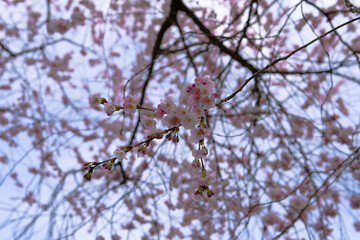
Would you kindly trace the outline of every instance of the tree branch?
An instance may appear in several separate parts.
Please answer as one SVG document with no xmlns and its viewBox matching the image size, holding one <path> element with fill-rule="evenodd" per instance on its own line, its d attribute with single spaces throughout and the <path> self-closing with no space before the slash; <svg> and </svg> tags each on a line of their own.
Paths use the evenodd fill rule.
<svg viewBox="0 0 360 240">
<path fill-rule="evenodd" d="M 250 81 L 271 67 L 284 60 L 286 60 L 296 53 L 307 47 L 320 39 L 337 30 L 349 24 L 358 20 L 360 20 L 360 17 L 357 17 L 334 28 L 323 34 L 297 49 L 291 52 L 287 55 L 283 57 L 276 59 L 260 70 L 259 70 L 246 80 L 243 85 L 239 87 L 236 91 L 227 97 L 224 98 L 217 103 L 216 102 L 216 106 L 218 106 L 227 101 L 235 97 Z"/>
<path fill-rule="evenodd" d="M 211 43 L 217 46 L 220 50 L 224 52 L 230 56 L 243 66 L 247 68 L 254 74 L 260 70 L 254 66 L 238 54 L 237 51 L 233 51 L 225 46 L 217 37 L 213 35 L 209 29 L 203 24 L 189 8 L 188 9 L 186 5 L 184 5 L 182 1 L 179 1 L 180 5 L 180 10 L 186 13 L 194 22 L 199 28 L 209 39 Z"/>
<path fill-rule="evenodd" d="M 355 6 L 355 5 L 352 4 L 349 0 L 345 0 L 345 3 L 347 7 L 348 7 L 351 12 L 356 13 L 360 13 L 360 8 Z"/>
</svg>

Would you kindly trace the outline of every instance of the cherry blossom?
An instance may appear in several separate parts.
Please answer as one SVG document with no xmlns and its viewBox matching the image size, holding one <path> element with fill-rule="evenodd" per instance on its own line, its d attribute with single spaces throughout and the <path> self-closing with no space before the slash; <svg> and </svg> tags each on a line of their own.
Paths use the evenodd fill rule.
<svg viewBox="0 0 360 240">
<path fill-rule="evenodd" d="M 135 113 L 136 111 L 136 107 L 137 105 L 135 97 L 130 94 L 128 94 L 127 96 L 126 94 L 125 100 L 123 106 L 124 110 L 126 114 L 131 115 Z"/>
<path fill-rule="evenodd" d="M 163 119 L 164 125 L 170 128 L 175 127 L 176 127 L 180 126 L 182 122 L 181 117 L 179 113 L 169 113 L 171 114 L 167 114 Z"/>
<path fill-rule="evenodd" d="M 271 211 L 269 212 L 265 215 L 262 217 L 262 221 L 264 225 L 273 225 L 281 223 L 281 220 L 276 212 Z"/>
<path fill-rule="evenodd" d="M 210 136 L 211 132 L 211 130 L 207 128 L 201 127 L 197 127 L 197 128 L 190 130 L 191 134 L 189 138 L 189 140 L 195 143 L 200 142 L 198 141 L 202 140 L 207 137 Z"/>
<path fill-rule="evenodd" d="M 117 110 L 116 106 L 113 104 L 108 102 L 104 104 L 104 110 L 107 115 L 110 116 Z"/>
<path fill-rule="evenodd" d="M 0 2 L 0 67 L 1 71 L 0 92 L 0 187 L 3 193 L 0 210 L 1 237 L 5 239 L 168 239 L 310 239 L 352 238 L 360 230 L 359 203 L 360 162 L 359 157 L 360 129 L 358 104 L 360 100 L 359 9 L 354 0 L 336 1 L 250 1 L 187 1 L 183 0 L 63 1 L 5 0 Z"/>
<path fill-rule="evenodd" d="M 166 113 L 172 112 L 171 111 L 175 106 L 175 105 L 174 101 L 172 97 L 166 97 L 165 99 L 161 99 L 161 104 L 160 102 L 158 109 L 160 106 L 160 109 L 164 111 Z"/>
<path fill-rule="evenodd" d="M 115 155 L 117 159 L 121 160 L 125 158 L 126 160 L 126 152 L 124 152 L 124 148 L 120 146 L 121 147 L 118 147 L 115 149 L 113 154 Z"/>
<path fill-rule="evenodd" d="M 198 122 L 198 115 L 194 112 L 187 111 L 183 118 L 181 125 L 186 129 L 194 129 L 196 125 Z"/>
<path fill-rule="evenodd" d="M 153 118 L 148 116 L 142 115 L 141 117 L 141 121 L 145 129 L 150 130 L 148 131 L 152 131 L 156 130 L 156 122 Z"/>
</svg>

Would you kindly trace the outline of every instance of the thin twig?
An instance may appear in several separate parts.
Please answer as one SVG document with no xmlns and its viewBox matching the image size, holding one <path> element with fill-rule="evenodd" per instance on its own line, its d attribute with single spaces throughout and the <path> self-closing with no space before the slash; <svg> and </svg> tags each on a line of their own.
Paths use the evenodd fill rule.
<svg viewBox="0 0 360 240">
<path fill-rule="evenodd" d="M 286 60 L 296 53 L 303 49 L 304 49 L 315 42 L 329 34 L 339 29 L 340 28 L 345 26 L 360 19 L 360 17 L 357 17 L 336 27 L 316 38 L 306 44 L 295 50 L 291 52 L 287 55 L 283 57 L 276 59 L 269 64 L 265 67 L 255 73 L 249 78 L 245 81 L 243 85 L 238 88 L 235 92 L 228 96 L 222 99 L 217 103 L 216 102 L 216 106 L 218 106 L 227 101 L 235 97 L 249 82 L 260 74 L 264 72 L 268 69 L 276 64 L 281 61 Z"/>
</svg>

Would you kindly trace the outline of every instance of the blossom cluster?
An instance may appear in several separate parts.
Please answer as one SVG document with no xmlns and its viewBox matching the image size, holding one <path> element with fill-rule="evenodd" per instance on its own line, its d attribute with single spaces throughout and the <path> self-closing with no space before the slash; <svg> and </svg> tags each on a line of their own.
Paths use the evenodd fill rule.
<svg viewBox="0 0 360 240">
<path fill-rule="evenodd" d="M 137 109 L 142 109 L 150 111 L 152 113 L 141 115 L 140 120 L 144 129 L 146 140 L 133 146 L 118 146 L 113 153 L 115 157 L 101 163 L 104 168 L 111 170 L 116 158 L 120 161 L 126 158 L 126 153 L 131 150 L 137 151 L 138 156 L 142 156 L 146 153 L 146 149 L 153 139 L 161 139 L 165 136 L 166 139 L 175 143 L 179 143 L 179 127 L 181 126 L 190 131 L 189 141 L 193 143 L 198 144 L 198 148 L 193 148 L 192 153 L 194 159 L 191 165 L 195 168 L 201 168 L 201 179 L 197 190 L 194 195 L 201 196 L 205 191 L 210 199 L 214 194 L 207 184 L 208 179 L 203 160 L 208 154 L 204 140 L 211 135 L 211 131 L 208 127 L 205 120 L 205 114 L 207 110 L 215 107 L 215 99 L 219 95 L 214 92 L 215 86 L 215 82 L 206 77 L 196 77 L 194 83 L 186 87 L 183 92 L 179 104 L 175 103 L 174 99 L 169 96 L 161 100 L 156 109 L 150 109 L 138 106 L 136 97 L 131 95 L 126 95 L 122 106 L 116 105 L 110 102 L 98 94 L 91 95 L 89 98 L 89 105 L 95 109 L 99 109 L 100 104 L 104 105 L 104 111 L 109 117 L 116 111 L 124 110 L 125 114 L 129 116 L 133 115 Z M 93 170 L 99 163 L 94 165 L 93 163 L 85 177 L 89 181 Z M 157 123 L 156 119 L 160 120 L 164 126 L 169 128 L 165 130 L 161 130 L 157 128 Z"/>
<path fill-rule="evenodd" d="M 100 94 L 94 94 L 89 96 L 88 101 L 89 101 L 89 105 L 93 108 L 99 110 L 99 107 L 101 104 L 104 105 L 104 111 L 109 117 L 117 111 L 124 110 L 124 112 L 128 115 L 133 115 L 135 112 L 137 108 L 141 108 L 137 105 L 137 99 L 131 95 L 130 94 L 125 97 L 125 102 L 124 100 L 123 106 L 116 105 L 107 100 L 103 97 L 100 96 Z"/>
</svg>

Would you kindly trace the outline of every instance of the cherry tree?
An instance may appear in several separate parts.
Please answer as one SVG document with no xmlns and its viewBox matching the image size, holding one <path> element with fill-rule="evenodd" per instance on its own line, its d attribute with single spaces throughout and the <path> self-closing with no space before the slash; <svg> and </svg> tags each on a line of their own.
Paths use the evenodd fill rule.
<svg viewBox="0 0 360 240">
<path fill-rule="evenodd" d="M 320 1 L 299 1 L 218 0 L 204 1 L 182 0 L 109 0 L 105 1 L 75 0 L 60 1 L 4 0 L 0 3 L 0 165 L 1 216 L 0 233 L 9 239 L 163 239 L 353 239 L 360 236 L 360 69 L 360 8 L 356 0 Z"/>
</svg>

